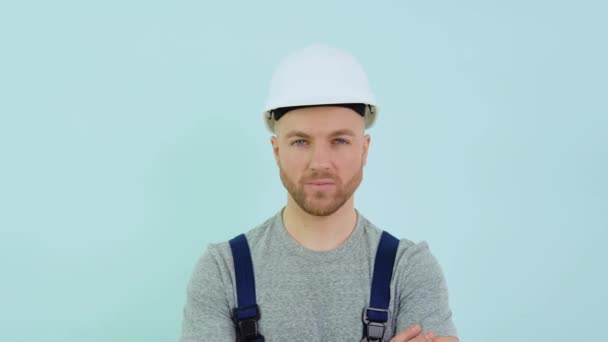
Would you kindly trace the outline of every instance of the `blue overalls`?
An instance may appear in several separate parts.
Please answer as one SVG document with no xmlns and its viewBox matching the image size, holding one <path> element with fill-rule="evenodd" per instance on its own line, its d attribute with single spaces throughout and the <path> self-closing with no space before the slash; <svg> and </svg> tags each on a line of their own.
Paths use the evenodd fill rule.
<svg viewBox="0 0 608 342">
<path fill-rule="evenodd" d="M 382 342 L 389 316 L 390 284 L 399 240 L 387 232 L 383 230 L 375 258 L 369 306 L 364 308 L 362 313 L 363 335 L 361 342 Z M 256 301 L 255 285 L 253 268 L 248 241 L 243 233 L 229 241 L 233 257 L 236 281 L 237 307 L 233 309 L 233 319 L 237 332 L 237 342 L 264 342 L 264 337 L 258 332 L 258 321 L 260 317 L 260 311 Z"/>
</svg>

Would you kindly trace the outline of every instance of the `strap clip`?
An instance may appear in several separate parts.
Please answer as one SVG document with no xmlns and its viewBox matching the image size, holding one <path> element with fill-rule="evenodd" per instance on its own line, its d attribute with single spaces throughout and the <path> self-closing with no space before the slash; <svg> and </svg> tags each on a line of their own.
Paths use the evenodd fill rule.
<svg viewBox="0 0 608 342">
<path fill-rule="evenodd" d="M 259 334 L 258 320 L 260 319 L 260 313 L 258 304 L 251 305 L 237 308 L 233 308 L 233 320 L 238 329 L 239 341 L 264 341 L 264 337 Z"/>
<path fill-rule="evenodd" d="M 364 333 L 365 335 L 362 341 L 377 342 L 383 341 L 384 336 L 386 328 L 386 322 L 388 321 L 388 317 L 389 311 L 385 309 L 374 308 L 370 307 L 366 307 L 363 311 L 362 315 L 362 319 L 365 328 Z M 371 319 L 368 316 L 368 310 L 375 312 L 378 314 L 373 316 L 382 316 L 381 318 L 369 320 Z"/>
</svg>

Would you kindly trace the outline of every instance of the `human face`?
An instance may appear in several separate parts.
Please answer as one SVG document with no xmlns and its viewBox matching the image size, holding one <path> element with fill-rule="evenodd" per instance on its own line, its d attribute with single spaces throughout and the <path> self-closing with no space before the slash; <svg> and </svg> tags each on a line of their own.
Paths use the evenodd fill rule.
<svg viewBox="0 0 608 342">
<path fill-rule="evenodd" d="M 276 136 L 271 137 L 275 158 L 280 171 L 281 180 L 290 196 L 301 209 L 313 216 L 330 216 L 351 199 L 362 180 L 363 168 L 365 166 L 370 139 L 369 135 L 364 135 L 364 120 L 360 115 L 350 109 L 336 106 L 323 106 L 321 107 L 309 107 L 293 110 L 284 115 L 275 125 Z"/>
</svg>

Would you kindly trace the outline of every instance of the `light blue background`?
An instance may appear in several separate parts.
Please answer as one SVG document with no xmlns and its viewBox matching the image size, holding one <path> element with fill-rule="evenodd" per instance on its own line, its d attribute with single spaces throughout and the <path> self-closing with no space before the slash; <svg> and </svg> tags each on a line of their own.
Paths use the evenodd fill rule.
<svg viewBox="0 0 608 342">
<path fill-rule="evenodd" d="M 316 41 L 351 50 L 365 66 L 381 106 L 363 182 L 356 196 L 356 207 L 379 227 L 415 241 L 427 240 L 446 273 L 454 316 L 462 341 L 597 341 L 606 339 L 608 278 L 605 265 L 608 222 L 608 80 L 607 59 L 608 7 L 604 1 L 462 1 L 301 2 L 91 1 L 3 1 L 0 6 L 0 341 L 15 342 L 50 341 L 177 341 L 186 285 L 195 262 L 208 243 L 226 240 L 255 226 L 280 209 L 286 200 L 260 114 L 272 71 L 283 55 Z"/>
</svg>

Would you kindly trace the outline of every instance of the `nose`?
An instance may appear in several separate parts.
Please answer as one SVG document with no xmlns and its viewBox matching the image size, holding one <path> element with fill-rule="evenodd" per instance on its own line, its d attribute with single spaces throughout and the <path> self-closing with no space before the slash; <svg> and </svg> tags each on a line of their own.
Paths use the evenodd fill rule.
<svg viewBox="0 0 608 342">
<path fill-rule="evenodd" d="M 330 147 L 323 144 L 315 144 L 313 148 L 311 153 L 312 153 L 309 167 L 314 170 L 326 170 L 331 168 L 331 152 Z"/>
</svg>

